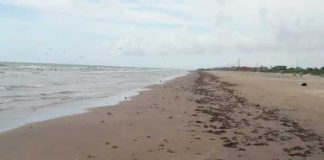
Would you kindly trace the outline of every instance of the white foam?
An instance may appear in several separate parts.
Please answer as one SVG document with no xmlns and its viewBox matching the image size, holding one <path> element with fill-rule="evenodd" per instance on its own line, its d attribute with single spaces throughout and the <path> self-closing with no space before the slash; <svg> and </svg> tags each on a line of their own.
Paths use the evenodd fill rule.
<svg viewBox="0 0 324 160">
<path fill-rule="evenodd" d="M 0 91 L 6 91 L 8 89 L 5 87 L 0 86 Z"/>
</svg>

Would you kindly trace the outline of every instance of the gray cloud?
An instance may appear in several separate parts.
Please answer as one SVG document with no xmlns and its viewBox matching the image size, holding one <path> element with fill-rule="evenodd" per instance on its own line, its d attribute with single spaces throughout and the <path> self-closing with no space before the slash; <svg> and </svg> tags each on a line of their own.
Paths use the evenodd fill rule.
<svg viewBox="0 0 324 160">
<path fill-rule="evenodd" d="M 273 57 L 270 55 L 280 55 L 278 59 L 293 59 L 297 57 L 317 56 L 316 61 L 307 60 L 307 65 L 322 65 L 318 59 L 323 61 L 324 41 L 324 2 L 316 0 L 296 0 L 295 3 L 276 0 L 271 1 L 245 0 L 207 0 L 203 1 L 189 0 L 159 0 L 154 2 L 146 0 L 131 1 L 103 0 L 60 0 L 52 1 L 30 0 L 3 1 L 11 5 L 24 6 L 41 12 L 46 20 L 41 21 L 50 26 L 54 34 L 78 35 L 76 40 L 72 38 L 67 40 L 75 41 L 76 45 L 87 47 L 86 51 L 93 50 L 97 52 L 95 57 L 106 56 L 158 56 L 181 57 L 196 56 L 203 57 L 214 56 L 231 60 L 243 55 L 250 57 L 258 57 L 262 61 L 266 62 Z M 77 49 L 76 55 L 82 55 L 86 57 L 87 52 Z"/>
</svg>

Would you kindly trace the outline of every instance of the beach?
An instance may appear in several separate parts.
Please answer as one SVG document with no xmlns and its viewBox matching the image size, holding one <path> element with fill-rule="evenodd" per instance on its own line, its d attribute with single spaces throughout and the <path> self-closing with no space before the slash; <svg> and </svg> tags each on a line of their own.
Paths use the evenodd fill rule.
<svg viewBox="0 0 324 160">
<path fill-rule="evenodd" d="M 130 98 L 116 105 L 107 107 L 92 108 L 87 112 L 29 124 L 15 129 L 0 133 L 0 160 L 87 160 L 91 159 L 106 160 L 147 160 L 184 159 L 213 160 L 241 160 L 256 159 L 260 160 L 287 159 L 301 160 L 305 159 L 314 160 L 324 159 L 324 128 L 323 124 L 324 120 L 324 79 L 315 77 L 298 77 L 276 74 L 241 72 L 207 71 L 195 71 L 163 84 L 149 86 L 150 90 L 141 91 L 138 95 Z M 303 87 L 298 85 L 302 82 L 307 82 L 309 86 Z"/>
</svg>

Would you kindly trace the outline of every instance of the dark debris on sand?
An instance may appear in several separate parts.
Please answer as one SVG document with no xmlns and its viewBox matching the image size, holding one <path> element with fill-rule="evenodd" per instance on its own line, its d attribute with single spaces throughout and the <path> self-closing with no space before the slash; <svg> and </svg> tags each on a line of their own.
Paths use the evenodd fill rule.
<svg viewBox="0 0 324 160">
<path fill-rule="evenodd" d="M 197 103 L 197 107 L 192 115 L 193 116 L 198 118 L 200 114 L 209 116 L 209 120 L 204 122 L 200 120 L 192 121 L 189 126 L 198 127 L 204 129 L 202 132 L 212 134 L 219 137 L 223 142 L 223 146 L 241 151 L 248 151 L 252 146 L 263 147 L 266 149 L 271 147 L 270 144 L 282 145 L 284 149 L 279 154 L 283 154 L 291 158 L 298 157 L 303 158 L 311 157 L 316 154 L 324 154 L 324 145 L 322 137 L 309 130 L 305 129 L 299 125 L 297 121 L 290 119 L 280 112 L 278 108 L 271 107 L 273 108 L 264 107 L 258 104 L 249 103 L 246 99 L 237 95 L 234 90 L 229 88 L 234 85 L 221 81 L 216 77 L 204 72 L 199 72 L 199 78 L 195 81 L 195 85 L 192 89 L 193 95 L 197 97 L 194 103 Z M 299 146 L 285 147 L 295 144 L 298 142 Z M 273 125 L 263 125 L 270 123 Z"/>
</svg>

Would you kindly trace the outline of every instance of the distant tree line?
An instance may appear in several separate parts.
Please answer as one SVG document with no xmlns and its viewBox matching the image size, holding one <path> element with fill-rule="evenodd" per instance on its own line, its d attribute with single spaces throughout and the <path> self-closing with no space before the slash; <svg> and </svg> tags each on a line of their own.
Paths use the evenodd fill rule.
<svg viewBox="0 0 324 160">
<path fill-rule="evenodd" d="M 287 73 L 297 75 L 303 75 L 307 74 L 320 76 L 324 77 L 324 66 L 320 68 L 314 67 L 315 68 L 307 67 L 309 68 L 294 67 L 288 68 L 287 66 L 283 66 L 265 67 L 264 66 L 258 67 L 238 67 L 232 66 L 234 67 L 223 67 L 219 68 L 203 69 L 201 70 L 222 70 L 241 71 L 245 71 L 258 72 L 262 72 L 281 73 Z"/>
<path fill-rule="evenodd" d="M 282 73 L 300 74 L 302 75 L 307 74 L 315 75 L 324 76 L 324 67 L 319 68 L 315 67 L 313 68 L 309 67 L 304 69 L 304 68 L 299 67 L 293 68 L 288 68 L 285 66 L 277 66 L 270 68 L 266 70 L 263 71 L 267 72 Z"/>
</svg>

